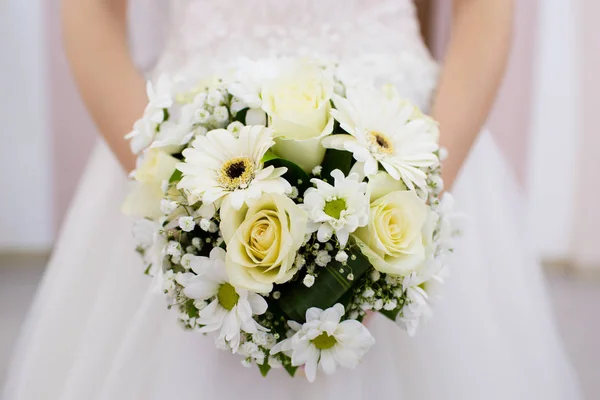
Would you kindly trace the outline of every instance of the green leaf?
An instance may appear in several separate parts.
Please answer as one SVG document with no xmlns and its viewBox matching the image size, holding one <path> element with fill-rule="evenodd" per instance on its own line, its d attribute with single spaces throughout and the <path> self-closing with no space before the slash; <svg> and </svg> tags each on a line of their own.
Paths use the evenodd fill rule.
<svg viewBox="0 0 600 400">
<path fill-rule="evenodd" d="M 285 369 L 291 377 L 294 377 L 296 372 L 298 368 L 290 365 L 284 364 L 284 367 Z"/>
<path fill-rule="evenodd" d="M 266 356 L 264 364 L 258 366 L 262 376 L 265 377 L 266 377 L 271 368 L 268 363 L 268 359 Z"/>
<path fill-rule="evenodd" d="M 182 173 L 180 170 L 176 169 L 171 176 L 169 180 L 169 183 L 172 183 L 180 181 L 182 177 Z"/>
<path fill-rule="evenodd" d="M 326 268 L 321 268 L 319 274 L 311 288 L 307 288 L 303 283 L 299 281 L 286 284 L 279 286 L 277 290 L 282 294 L 277 304 L 290 319 L 299 322 L 305 322 L 306 311 L 312 307 L 317 307 L 323 309 L 331 307 L 340 301 L 345 294 L 351 295 L 350 291 L 354 285 L 371 267 L 370 263 L 357 247 L 353 249 L 346 249 L 350 256 L 345 267 L 334 259 Z M 354 276 L 354 281 L 348 281 L 347 276 L 351 271 Z M 339 272 L 341 268 L 345 269 L 343 273 Z"/>
<path fill-rule="evenodd" d="M 196 308 L 194 304 L 194 300 L 191 300 L 191 299 L 187 301 L 185 305 L 185 309 L 187 314 L 190 318 L 198 318 L 199 316 L 199 310 Z"/>
<path fill-rule="evenodd" d="M 302 196 L 306 190 L 311 186 L 310 179 L 304 170 L 296 164 L 292 162 L 285 159 L 279 158 L 274 158 L 264 163 L 265 166 L 273 166 L 276 168 L 283 167 L 287 167 L 287 172 L 283 176 L 291 185 L 297 187 L 299 195 Z"/>
<path fill-rule="evenodd" d="M 265 154 L 261 160 L 264 163 L 274 159 L 279 158 L 273 151 L 269 149 Z"/>
<path fill-rule="evenodd" d="M 353 164 L 353 158 L 352 153 L 345 151 L 333 149 L 327 149 L 324 160 L 321 165 L 322 166 L 321 179 L 331 179 L 331 172 L 336 169 L 340 169 L 346 177 L 350 171 Z"/>
</svg>

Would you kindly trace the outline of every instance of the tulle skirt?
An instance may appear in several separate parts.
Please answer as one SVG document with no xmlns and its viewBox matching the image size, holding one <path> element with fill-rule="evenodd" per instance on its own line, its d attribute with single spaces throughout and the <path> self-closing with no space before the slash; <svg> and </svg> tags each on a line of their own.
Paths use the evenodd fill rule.
<svg viewBox="0 0 600 400">
<path fill-rule="evenodd" d="M 576 379 L 562 347 L 552 315 L 541 270 L 527 249 L 521 193 L 491 136 L 484 132 L 479 138 L 454 188 L 457 208 L 469 216 L 453 257 L 450 273 L 431 319 L 422 325 L 414 339 L 385 318 L 377 316 L 368 324 L 377 342 L 356 370 L 340 370 L 333 376 L 319 375 L 313 385 L 300 377 L 292 379 L 282 370 L 273 370 L 265 380 L 256 369 L 243 368 L 239 358 L 215 349 L 211 338 L 183 330 L 176 322 L 176 314 L 167 310 L 163 296 L 153 290 L 132 242 L 130 221 L 118 212 L 127 187 L 125 176 L 104 143 L 97 146 L 75 198 L 15 352 L 5 389 L 5 400 L 73 399 L 142 400 L 165 399 L 350 399 L 381 398 L 436 400 L 444 399 L 485 400 L 575 400 L 580 397 Z"/>
</svg>

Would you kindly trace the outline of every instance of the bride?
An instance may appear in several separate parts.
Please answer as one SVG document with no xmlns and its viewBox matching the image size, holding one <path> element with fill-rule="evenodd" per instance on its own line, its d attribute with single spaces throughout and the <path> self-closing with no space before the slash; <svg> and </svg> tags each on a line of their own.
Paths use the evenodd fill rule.
<svg viewBox="0 0 600 400">
<path fill-rule="evenodd" d="M 470 215 L 452 264 L 452 271 L 432 319 L 412 339 L 379 316 L 369 323 L 377 342 L 358 368 L 320 377 L 314 384 L 273 372 L 264 381 L 256 371 L 245 369 L 236 358 L 215 349 L 211 340 L 179 328 L 160 295 L 152 291 L 130 236 L 130 222 L 118 212 L 126 189 L 126 172 L 134 167 L 134 160 L 123 137 L 146 104 L 144 79 L 131 58 L 126 41 L 126 0 L 63 0 L 64 27 L 68 54 L 83 97 L 104 138 L 95 151 L 84 176 L 18 346 L 5 389 L 5 400 L 46 399 L 228 399 L 232 398 L 335 399 L 391 398 L 428 400 L 449 399 L 474 400 L 485 399 L 579 399 L 578 385 L 560 343 L 546 296 L 541 270 L 526 249 L 519 224 L 520 197 L 507 165 L 488 132 L 479 133 L 495 97 L 507 56 L 511 31 L 512 0 L 454 0 L 452 39 L 440 73 L 422 43 L 413 3 L 409 0 L 170 0 L 169 18 L 162 12 L 147 33 L 160 30 L 159 22 L 169 21 L 167 41 L 149 79 L 160 73 L 192 69 L 209 72 L 213 66 L 240 55 L 255 57 L 271 54 L 334 54 L 380 84 L 392 82 L 402 94 L 429 111 L 441 124 L 441 140 L 451 156 L 444 162 L 444 180 L 455 195 L 457 207 Z"/>
</svg>

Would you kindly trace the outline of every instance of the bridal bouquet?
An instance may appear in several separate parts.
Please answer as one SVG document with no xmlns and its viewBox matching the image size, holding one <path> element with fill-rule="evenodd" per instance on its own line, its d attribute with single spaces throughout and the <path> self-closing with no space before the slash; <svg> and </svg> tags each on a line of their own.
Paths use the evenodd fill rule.
<svg viewBox="0 0 600 400">
<path fill-rule="evenodd" d="M 354 368 L 375 341 L 368 329 L 367 316 L 378 311 L 413 334 L 421 318 L 429 312 L 432 290 L 443 269 L 443 258 L 451 249 L 450 198 L 442 200 L 437 124 L 390 87 L 347 86 L 335 71 L 338 66 L 307 59 L 268 59 L 256 61 L 243 60 L 209 80 L 163 76 L 147 88 L 149 100 L 145 113 L 128 136 L 139 161 L 132 176 L 137 183 L 124 205 L 125 212 L 143 217 L 133 227 L 139 250 L 148 265 L 147 273 L 155 277 L 186 329 L 213 335 L 217 347 L 241 355 L 244 365 L 256 364 L 264 376 L 272 368 L 284 368 L 292 375 L 301 366 L 310 382 L 315 379 L 318 368 L 332 374 L 338 366 Z"/>
</svg>

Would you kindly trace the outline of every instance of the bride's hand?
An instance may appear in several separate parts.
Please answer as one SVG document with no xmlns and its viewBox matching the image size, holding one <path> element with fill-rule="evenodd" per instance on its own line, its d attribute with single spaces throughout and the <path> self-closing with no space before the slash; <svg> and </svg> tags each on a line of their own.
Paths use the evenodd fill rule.
<svg viewBox="0 0 600 400">
<path fill-rule="evenodd" d="M 450 189 L 474 141 L 487 118 L 496 96 L 504 71 L 510 47 L 513 11 L 513 0 L 454 0 L 452 35 L 444 63 L 437 95 L 433 105 L 432 115 L 439 121 L 441 130 L 440 145 L 448 150 L 449 156 L 443 165 L 443 177 L 446 189 Z"/>
<path fill-rule="evenodd" d="M 100 132 L 125 169 L 130 171 L 135 165 L 135 159 L 124 137 L 132 128 L 134 121 L 142 115 L 146 102 L 144 80 L 135 67 L 130 57 L 127 45 L 126 12 L 127 0 L 62 0 L 63 28 L 66 52 L 78 87 L 85 103 Z"/>
</svg>

